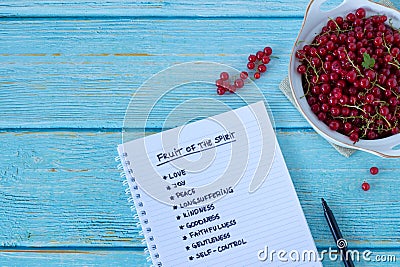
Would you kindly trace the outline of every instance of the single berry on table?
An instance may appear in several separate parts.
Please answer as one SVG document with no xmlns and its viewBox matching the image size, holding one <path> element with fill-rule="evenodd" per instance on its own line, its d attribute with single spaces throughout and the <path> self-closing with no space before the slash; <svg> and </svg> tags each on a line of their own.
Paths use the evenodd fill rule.
<svg viewBox="0 0 400 267">
<path fill-rule="evenodd" d="M 370 184 L 365 181 L 362 183 L 362 190 L 367 191 L 370 189 Z"/>
<path fill-rule="evenodd" d="M 371 167 L 370 169 L 370 173 L 373 175 L 374 175 L 378 174 L 379 170 L 378 168 L 374 166 L 375 167 Z"/>
</svg>

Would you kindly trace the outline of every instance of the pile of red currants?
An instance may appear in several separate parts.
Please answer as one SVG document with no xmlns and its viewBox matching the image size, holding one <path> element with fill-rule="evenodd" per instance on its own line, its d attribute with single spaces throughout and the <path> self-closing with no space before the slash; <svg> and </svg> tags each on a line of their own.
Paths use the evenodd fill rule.
<svg viewBox="0 0 400 267">
<path fill-rule="evenodd" d="M 400 31 L 392 26 L 390 20 L 384 15 L 374 15 L 367 18 L 365 9 L 359 8 L 354 13 L 350 13 L 343 17 L 337 17 L 329 20 L 322 30 L 314 39 L 311 44 L 307 44 L 295 52 L 300 64 L 296 70 L 302 75 L 302 80 L 305 96 L 312 112 L 332 130 L 337 131 L 349 137 L 354 143 L 361 139 L 381 139 L 399 133 L 400 121 Z"/>
</svg>

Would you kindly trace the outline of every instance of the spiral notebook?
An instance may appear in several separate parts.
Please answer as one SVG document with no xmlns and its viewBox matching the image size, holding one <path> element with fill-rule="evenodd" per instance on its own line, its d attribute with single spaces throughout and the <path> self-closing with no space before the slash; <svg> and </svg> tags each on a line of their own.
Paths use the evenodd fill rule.
<svg viewBox="0 0 400 267">
<path fill-rule="evenodd" d="M 265 107 L 262 101 L 247 106 L 119 145 L 118 152 L 134 205 L 144 234 L 151 260 L 154 266 L 266 266 L 322 266 L 318 259 L 315 245 L 290 177 Z M 286 251 L 285 255 L 278 255 L 278 251 Z M 315 252 L 314 256 L 309 257 L 310 251 Z"/>
</svg>

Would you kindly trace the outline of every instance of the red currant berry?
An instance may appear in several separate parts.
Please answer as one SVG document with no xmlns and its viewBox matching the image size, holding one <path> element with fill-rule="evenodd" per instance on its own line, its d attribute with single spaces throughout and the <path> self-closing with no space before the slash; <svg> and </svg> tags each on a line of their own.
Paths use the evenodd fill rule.
<svg viewBox="0 0 400 267">
<path fill-rule="evenodd" d="M 217 86 L 223 86 L 224 82 L 222 79 L 218 79 L 218 81 L 217 79 L 215 83 L 216 85 Z"/>
<path fill-rule="evenodd" d="M 335 18 L 335 20 L 338 25 L 342 25 L 344 21 L 343 17 L 338 16 L 338 17 Z"/>
<path fill-rule="evenodd" d="M 393 57 L 397 57 L 400 53 L 400 49 L 396 47 L 393 47 L 391 50 L 391 54 Z"/>
<path fill-rule="evenodd" d="M 377 167 L 372 167 L 370 168 L 370 172 L 373 176 L 374 175 L 378 174 L 379 170 Z"/>
<path fill-rule="evenodd" d="M 334 131 L 336 131 L 340 128 L 340 124 L 339 121 L 335 120 L 331 121 L 329 124 L 329 128 Z"/>
<path fill-rule="evenodd" d="M 267 46 L 268 47 L 265 47 L 263 51 L 265 52 L 263 53 L 267 56 L 270 56 L 272 53 L 272 48 Z"/>
<path fill-rule="evenodd" d="M 327 117 L 326 114 L 327 113 L 321 112 L 318 114 L 318 119 L 322 121 L 325 121 Z"/>
<path fill-rule="evenodd" d="M 235 93 L 237 89 L 235 85 L 229 85 L 228 90 L 230 93 Z"/>
<path fill-rule="evenodd" d="M 386 82 L 387 86 L 390 88 L 395 88 L 397 86 L 397 82 L 395 78 L 389 78 Z"/>
<path fill-rule="evenodd" d="M 349 13 L 346 17 L 347 20 L 351 22 L 355 21 L 356 17 L 355 14 L 351 13 Z"/>
<path fill-rule="evenodd" d="M 383 45 L 383 41 L 382 37 L 378 37 L 380 36 L 376 37 L 374 40 L 374 43 L 376 47 L 379 47 Z"/>
<path fill-rule="evenodd" d="M 229 74 L 226 72 L 221 72 L 220 77 L 220 79 L 224 81 L 229 79 Z"/>
<path fill-rule="evenodd" d="M 367 94 L 365 98 L 366 103 L 369 103 L 370 104 L 374 102 L 374 98 L 375 99 L 373 94 Z"/>
<path fill-rule="evenodd" d="M 242 71 L 240 74 L 240 78 L 244 80 L 246 80 L 248 77 L 248 73 L 246 71 Z"/>
<path fill-rule="evenodd" d="M 258 67 L 258 71 L 261 73 L 264 73 L 267 69 L 267 68 L 264 64 L 260 64 Z"/>
<path fill-rule="evenodd" d="M 358 8 L 355 13 L 356 17 L 360 19 L 364 18 L 366 16 L 366 12 L 364 8 Z"/>
<path fill-rule="evenodd" d="M 341 114 L 345 117 L 349 116 L 350 114 L 350 108 L 346 107 L 343 107 L 341 110 Z"/>
<path fill-rule="evenodd" d="M 248 60 L 250 62 L 255 62 L 257 58 L 256 55 L 251 55 L 253 54 L 249 55 Z"/>
<path fill-rule="evenodd" d="M 307 53 L 303 50 L 297 50 L 295 55 L 297 56 L 295 57 L 301 60 L 305 58 L 306 54 Z"/>
<path fill-rule="evenodd" d="M 259 74 L 261 73 L 258 72 L 254 73 L 254 77 L 255 79 L 259 79 L 261 75 Z"/>
<path fill-rule="evenodd" d="M 265 56 L 262 58 L 262 61 L 264 64 L 268 64 L 270 61 L 270 57 L 269 56 Z"/>
<path fill-rule="evenodd" d="M 320 108 L 319 104 L 315 104 L 311 106 L 311 111 L 312 109 L 313 113 L 318 114 L 320 110 Z"/>
<path fill-rule="evenodd" d="M 364 181 L 362 184 L 362 190 L 367 191 L 370 189 L 370 184 Z"/>
<path fill-rule="evenodd" d="M 238 88 L 242 88 L 244 85 L 244 81 L 241 79 L 236 79 L 234 83 L 234 85 Z"/>
<path fill-rule="evenodd" d="M 353 126 L 350 122 L 346 122 L 344 125 L 344 131 L 347 133 L 351 131 L 353 127 Z"/>
<path fill-rule="evenodd" d="M 399 102 L 395 96 L 391 96 L 393 97 L 390 97 L 389 102 L 390 106 L 394 106 L 393 107 L 397 106 Z"/>
<path fill-rule="evenodd" d="M 346 77 L 347 81 L 351 83 L 355 83 L 353 82 L 355 81 L 357 77 L 357 73 L 354 71 L 349 71 L 348 73 L 347 71 Z"/>
<path fill-rule="evenodd" d="M 369 88 L 370 86 L 370 81 L 366 78 L 361 78 L 360 81 L 360 86 L 365 89 Z"/>
<path fill-rule="evenodd" d="M 256 54 L 256 58 L 259 60 L 261 60 L 264 55 L 264 52 L 260 51 L 259 50 Z"/>
<path fill-rule="evenodd" d="M 255 68 L 255 63 L 253 62 L 248 62 L 247 67 L 247 68 L 251 70 Z"/>
<path fill-rule="evenodd" d="M 355 143 L 359 141 L 359 134 L 356 132 L 352 132 L 349 137 L 351 141 Z"/>
<path fill-rule="evenodd" d="M 222 95 L 225 94 L 226 91 L 225 88 L 218 86 L 217 89 L 217 93 L 218 95 Z"/>
<path fill-rule="evenodd" d="M 305 74 L 307 69 L 305 65 L 301 64 L 303 65 L 299 65 L 297 68 L 297 72 L 301 74 Z"/>
<path fill-rule="evenodd" d="M 388 115 L 390 111 L 388 107 L 386 106 L 382 106 L 381 108 L 380 106 L 379 112 L 382 116 L 386 116 Z"/>
</svg>

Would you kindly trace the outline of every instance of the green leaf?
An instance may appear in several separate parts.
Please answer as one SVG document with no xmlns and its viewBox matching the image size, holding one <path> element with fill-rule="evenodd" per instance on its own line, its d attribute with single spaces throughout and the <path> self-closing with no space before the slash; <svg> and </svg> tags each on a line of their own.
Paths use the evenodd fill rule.
<svg viewBox="0 0 400 267">
<path fill-rule="evenodd" d="M 375 59 L 370 57 L 371 56 L 367 53 L 364 53 L 363 55 L 363 59 L 362 66 L 366 69 L 370 69 L 374 67 L 375 63 Z"/>
</svg>

